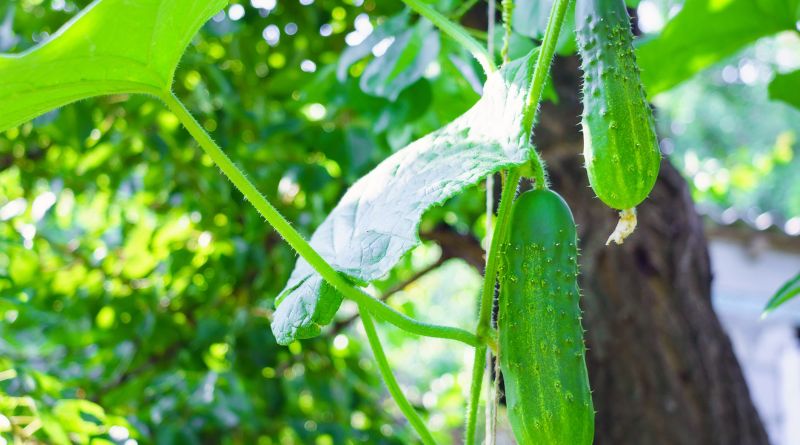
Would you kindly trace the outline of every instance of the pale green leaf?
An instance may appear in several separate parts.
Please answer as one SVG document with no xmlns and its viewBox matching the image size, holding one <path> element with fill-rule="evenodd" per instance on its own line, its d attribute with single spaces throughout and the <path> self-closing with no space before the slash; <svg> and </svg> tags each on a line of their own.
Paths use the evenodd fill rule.
<svg viewBox="0 0 800 445">
<path fill-rule="evenodd" d="M 46 41 L 23 53 L 0 55 L 0 132 L 56 108 L 84 98 L 101 95 L 125 93 L 141 93 L 159 95 L 170 89 L 175 68 L 190 39 L 205 22 L 225 5 L 226 0 L 97 0 L 72 19 Z"/>
<path fill-rule="evenodd" d="M 517 33 L 534 38 L 540 39 L 544 36 L 549 16 L 550 9 L 552 8 L 553 0 L 516 0 L 512 17 L 512 27 Z"/>
<path fill-rule="evenodd" d="M 643 43 L 637 49 L 637 57 L 641 72 L 641 78 L 649 95 L 653 95 L 667 90 L 760 38 L 786 30 L 794 30 L 796 25 L 799 0 L 687 0 L 682 9 L 665 27 L 658 36 Z"/>
<path fill-rule="evenodd" d="M 385 160 L 351 187 L 311 238 L 311 245 L 337 270 L 358 283 L 368 283 L 386 274 L 408 250 L 419 244 L 417 229 L 423 213 L 432 206 L 439 204 L 496 170 L 526 163 L 533 150 L 528 140 L 528 129 L 524 128 L 523 114 L 536 55 L 536 50 L 524 58 L 510 64 L 491 76 L 484 87 L 484 96 L 467 112 L 448 125 L 412 143 Z M 305 338 L 319 334 L 321 326 L 329 323 L 343 298 L 326 283 L 305 260 L 299 259 L 286 287 L 278 299 L 272 329 L 279 343 L 286 344 L 298 338 Z"/>
<path fill-rule="evenodd" d="M 553 4 L 553 0 L 516 0 L 512 16 L 512 28 L 518 34 L 540 40 L 544 37 L 545 32 L 549 18 L 549 14 Z M 575 43 L 575 25 L 573 20 L 569 19 L 564 21 L 562 30 L 559 36 L 557 47 L 557 53 L 564 55 L 568 55 L 574 53 L 576 48 Z M 574 11 L 575 3 L 571 1 L 567 17 L 574 17 Z M 501 42 L 502 37 L 495 40 Z M 503 30 L 499 26 L 498 30 Z M 512 48 L 514 41 L 512 40 Z"/>
<path fill-rule="evenodd" d="M 347 48 L 341 53 L 337 66 L 337 78 L 340 82 L 344 82 L 347 78 L 348 69 L 356 62 L 370 55 L 374 47 L 383 40 L 391 38 L 394 39 L 406 28 L 409 16 L 407 9 L 398 14 L 388 19 L 374 29 L 373 32 L 357 45 L 351 46 Z"/>
</svg>

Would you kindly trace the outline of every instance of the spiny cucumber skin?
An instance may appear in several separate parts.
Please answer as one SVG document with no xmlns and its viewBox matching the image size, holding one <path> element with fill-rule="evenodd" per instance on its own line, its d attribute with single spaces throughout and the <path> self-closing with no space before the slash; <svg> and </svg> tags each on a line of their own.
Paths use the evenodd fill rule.
<svg viewBox="0 0 800 445">
<path fill-rule="evenodd" d="M 547 190 L 533 190 L 523 194 L 515 201 L 512 212 L 509 240 L 505 247 L 501 277 L 500 311 L 498 320 L 500 366 L 504 377 L 508 416 L 519 445 L 590 445 L 594 440 L 594 411 L 586 366 L 577 280 L 577 239 L 574 221 L 568 206 L 557 193 Z"/>
<path fill-rule="evenodd" d="M 581 56 L 584 75 L 582 128 L 584 136 L 584 155 L 590 184 L 599 198 L 610 207 L 621 210 L 634 208 L 648 196 L 656 181 L 661 160 L 652 111 L 646 99 L 634 53 L 629 17 L 623 0 L 577 0 L 575 17 L 579 52 Z"/>
</svg>

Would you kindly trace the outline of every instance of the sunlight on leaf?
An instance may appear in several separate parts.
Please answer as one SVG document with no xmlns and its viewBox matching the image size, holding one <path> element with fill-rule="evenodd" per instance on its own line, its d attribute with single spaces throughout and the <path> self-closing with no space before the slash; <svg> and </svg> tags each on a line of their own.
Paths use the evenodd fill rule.
<svg viewBox="0 0 800 445">
<path fill-rule="evenodd" d="M 225 0 L 200 1 L 195 0 L 97 0 L 66 24 L 46 41 L 23 53 L 0 55 L 0 103 L 4 104 L 0 119 L 0 132 L 8 129 L 58 107 L 89 97 L 112 94 L 131 93 L 159 94 L 170 89 L 174 71 L 181 56 L 190 40 L 200 27 L 225 4 Z"/>
<path fill-rule="evenodd" d="M 641 76 L 647 92 L 651 96 L 669 89 L 760 38 L 786 30 L 795 30 L 795 14 L 800 3 L 798 0 L 765 0 L 761 1 L 743 0 L 687 0 L 680 12 L 670 21 L 657 37 L 642 42 L 637 49 L 637 57 L 641 70 Z"/>
<path fill-rule="evenodd" d="M 484 89 L 485 94 L 471 109 L 448 125 L 414 142 L 388 158 L 352 186 L 311 238 L 311 245 L 336 269 L 358 283 L 367 283 L 386 274 L 407 251 L 419 244 L 417 230 L 421 217 L 427 209 L 444 201 L 493 172 L 503 168 L 524 164 L 532 152 L 522 120 L 523 110 L 529 93 L 528 89 L 537 50 L 526 57 L 510 64 L 489 78 Z M 271 329 L 279 343 L 286 344 L 295 339 L 319 335 L 321 326 L 330 322 L 343 298 L 323 280 L 306 261 L 300 259 L 279 299 Z"/>
</svg>

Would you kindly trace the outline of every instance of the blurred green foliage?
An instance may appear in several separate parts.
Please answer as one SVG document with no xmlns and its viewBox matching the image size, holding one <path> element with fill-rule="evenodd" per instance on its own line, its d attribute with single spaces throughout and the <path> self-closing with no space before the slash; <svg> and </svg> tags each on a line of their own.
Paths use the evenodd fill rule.
<svg viewBox="0 0 800 445">
<path fill-rule="evenodd" d="M 760 41 L 757 45 L 727 59 L 685 83 L 655 99 L 662 147 L 689 179 L 696 200 L 708 206 L 712 212 L 733 209 L 726 218 L 740 218 L 750 223 L 765 212 L 770 212 L 772 221 L 784 230 L 783 223 L 800 214 L 800 110 L 778 101 L 769 101 L 768 84 L 786 53 L 796 53 L 800 63 L 800 38 L 791 34 Z"/>
<path fill-rule="evenodd" d="M 183 443 L 266 444 L 413 443 L 416 439 L 383 391 L 356 323 L 334 327 L 334 334 L 278 347 L 268 327 L 274 299 L 295 263 L 295 255 L 220 174 L 163 106 L 149 97 L 110 96 L 83 101 L 52 112 L 0 135 L 0 440 L 53 443 Z M 400 1 L 255 0 L 233 4 L 206 25 L 183 56 L 173 87 L 211 134 L 257 186 L 306 237 L 317 227 L 347 187 L 389 154 L 455 118 L 477 100 L 483 80 L 479 66 L 463 50 L 414 16 L 403 16 Z M 797 168 L 798 112 L 766 101 L 766 79 L 756 88 L 742 82 L 721 82 L 726 62 L 658 100 L 659 120 L 677 161 L 693 179 L 697 197 L 724 205 L 755 205 L 791 216 L 800 214 Z M 392 327 L 380 327 L 398 376 L 441 443 L 456 443 L 463 416 L 468 350 L 439 340 L 411 338 Z M 410 315 L 471 328 L 480 277 L 461 261 L 448 261 L 436 272 L 392 297 L 391 304 Z M 0 3 L 0 52 L 19 52 L 46 38 L 89 2 L 85 0 L 7 0 Z M 483 236 L 483 190 L 471 189 L 425 215 L 422 231 L 443 223 L 479 238 Z M 376 293 L 386 291 L 437 260 L 441 251 L 427 243 L 407 256 L 389 276 L 373 285 Z M 514 34 L 511 54 L 525 54 L 532 46 L 530 39 Z M 451 17 L 458 13 L 460 1 L 440 0 L 434 6 Z M 406 39 L 391 23 L 401 19 L 413 27 Z M 383 43 L 389 57 L 375 57 L 373 46 Z M 355 312 L 345 304 L 339 322 Z M 357 46 L 374 29 L 371 45 Z M 695 175 L 708 169 L 710 185 Z"/>
<path fill-rule="evenodd" d="M 415 440 L 384 391 L 356 330 L 344 330 L 333 343 L 328 337 L 277 347 L 268 326 L 274 298 L 294 264 L 295 256 L 200 152 L 172 114 L 151 98 L 112 96 L 83 101 L 47 114 L 0 135 L 0 437 L 58 443 L 260 443 L 409 443 Z M 389 100 L 362 93 L 357 76 L 375 59 L 369 52 L 356 59 L 339 81 L 335 68 L 349 33 L 374 26 L 403 9 L 400 2 L 267 2 L 233 4 L 207 24 L 190 47 L 177 70 L 175 89 L 211 134 L 265 195 L 308 237 L 348 185 L 390 153 L 460 114 L 476 100 L 481 71 L 459 47 L 444 38 L 440 48 L 426 48 L 428 60 Z M 88 2 L 22 0 L 1 8 L 0 51 L 23 51 L 53 32 Z M 452 414 L 431 424 L 444 443 L 463 418 L 461 388 L 455 377 L 462 367 L 462 354 L 448 354 L 427 363 L 426 382 L 446 374 L 454 376 L 438 389 Z M 434 212 L 423 225 L 429 228 L 444 219 L 467 231 L 482 212 L 477 190 Z M 412 274 L 418 262 L 411 257 L 377 287 L 387 288 Z M 397 306 L 410 313 L 427 307 L 399 297 Z M 424 412 L 435 406 L 419 392 L 412 399 Z M 396 336 L 390 344 L 402 349 L 405 341 Z M 477 76 L 470 84 L 460 70 Z M 475 276 L 465 265 L 458 273 Z M 441 10 L 453 10 L 445 1 Z"/>
<path fill-rule="evenodd" d="M 800 66 L 800 6 L 796 0 L 767 0 L 760 2 L 741 0 L 718 2 L 706 0 L 641 0 L 637 10 L 638 25 L 644 35 L 637 51 L 648 93 L 659 93 L 653 98 L 662 150 L 687 177 L 695 198 L 705 211 L 727 225 L 740 219 L 762 230 L 772 224 L 792 235 L 800 234 L 800 160 L 798 139 L 800 135 L 800 109 L 795 98 L 800 88 L 795 74 Z"/>
</svg>

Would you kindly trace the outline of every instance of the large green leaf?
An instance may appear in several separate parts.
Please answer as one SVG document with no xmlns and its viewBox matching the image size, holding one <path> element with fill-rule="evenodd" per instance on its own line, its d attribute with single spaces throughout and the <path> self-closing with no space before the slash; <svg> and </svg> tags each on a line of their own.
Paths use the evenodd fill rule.
<svg viewBox="0 0 800 445">
<path fill-rule="evenodd" d="M 800 69 L 789 73 L 775 75 L 777 76 L 770 82 L 768 89 L 770 99 L 782 101 L 800 110 Z"/>
<path fill-rule="evenodd" d="M 484 88 L 484 96 L 467 112 L 448 125 L 412 143 L 385 160 L 351 187 L 311 238 L 311 245 L 337 270 L 358 283 L 366 283 L 385 275 L 407 251 L 419 243 L 417 231 L 421 217 L 427 209 L 443 202 L 496 170 L 526 163 L 533 150 L 522 118 L 534 65 L 536 50 L 527 56 L 506 66 L 500 71 L 490 76 Z M 299 259 L 286 287 L 278 298 L 272 326 L 273 333 L 279 343 L 285 344 L 294 340 L 318 335 L 321 327 L 330 322 L 343 297 L 323 280 L 305 260 Z"/>
<path fill-rule="evenodd" d="M 402 91 L 421 78 L 429 64 L 437 59 L 441 45 L 439 35 L 429 20 L 420 20 L 417 24 L 398 35 L 386 52 L 386 53 L 372 61 L 366 68 L 360 80 L 361 89 L 368 94 L 395 100 Z"/>
<path fill-rule="evenodd" d="M 170 88 L 174 71 L 181 56 L 192 37 L 203 24 L 226 4 L 226 0 L 97 0 L 66 24 L 46 41 L 21 54 L 0 55 L 0 132 L 53 109 L 87 97 L 121 93 L 161 94 Z"/>
<path fill-rule="evenodd" d="M 649 95 L 653 95 L 667 90 L 758 39 L 782 31 L 795 29 L 797 20 L 799 0 L 687 0 L 682 9 L 665 27 L 658 36 L 645 42 L 637 48 L 637 58 L 642 71 L 641 76 Z"/>
<path fill-rule="evenodd" d="M 797 275 L 788 281 L 775 293 L 766 306 L 762 315 L 765 316 L 780 306 L 792 299 L 800 295 L 800 272 Z"/>
</svg>

